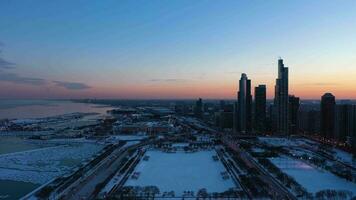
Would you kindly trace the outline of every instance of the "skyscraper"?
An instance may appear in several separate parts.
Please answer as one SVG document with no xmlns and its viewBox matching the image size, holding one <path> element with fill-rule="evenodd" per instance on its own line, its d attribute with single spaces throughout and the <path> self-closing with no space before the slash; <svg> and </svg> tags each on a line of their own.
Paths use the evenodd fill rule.
<svg viewBox="0 0 356 200">
<path fill-rule="evenodd" d="M 288 68 L 284 67 L 283 60 L 279 58 L 278 63 L 278 78 L 276 79 L 275 94 L 274 104 L 275 106 L 275 117 L 277 132 L 280 134 L 287 135 L 288 133 Z"/>
<path fill-rule="evenodd" d="M 351 109 L 351 105 L 346 104 L 342 104 L 340 105 L 336 105 L 335 110 L 335 122 L 334 133 L 334 137 L 340 141 L 345 142 L 350 131 L 349 128 L 350 128 L 349 123 L 349 112 Z"/>
<path fill-rule="evenodd" d="M 252 105 L 251 84 L 251 80 L 248 79 L 246 74 L 243 73 L 239 82 L 238 100 L 238 104 L 237 113 L 238 111 L 237 118 L 238 122 L 237 125 L 238 131 L 242 133 L 247 133 L 245 132 L 251 131 L 252 127 L 252 121 L 251 123 L 252 117 L 252 112 L 251 114 L 252 109 Z"/>
<path fill-rule="evenodd" d="M 321 101 L 321 128 L 320 126 L 322 136 L 328 138 L 333 138 L 334 136 L 335 126 L 334 128 L 335 122 L 335 97 L 330 93 L 326 93 L 322 96 Z"/>
<path fill-rule="evenodd" d="M 352 152 L 355 156 L 356 154 L 356 105 L 352 105 L 349 111 L 349 129 L 350 131 L 349 136 L 351 140 Z"/>
<path fill-rule="evenodd" d="M 299 128 L 299 124 L 298 117 L 299 111 L 300 101 L 299 97 L 294 97 L 296 96 L 292 95 L 290 96 L 289 97 L 289 112 L 288 110 L 289 116 L 289 134 L 294 134 L 294 135 L 298 133 Z"/>
<path fill-rule="evenodd" d="M 262 132 L 266 130 L 266 85 L 260 85 L 257 87 L 255 87 L 255 120 L 254 127 L 257 132 Z"/>
<path fill-rule="evenodd" d="M 334 126 L 335 131 L 335 135 L 334 135 L 339 141 L 343 142 L 347 142 L 351 144 L 354 142 L 353 140 L 355 136 L 356 132 L 356 105 L 355 105 L 348 103 L 344 103 L 340 105 L 336 105 L 335 110 L 335 128 Z"/>
<path fill-rule="evenodd" d="M 201 98 L 199 98 L 196 102 L 194 109 L 194 113 L 195 117 L 200 118 L 202 118 L 203 114 L 203 103 Z"/>
</svg>

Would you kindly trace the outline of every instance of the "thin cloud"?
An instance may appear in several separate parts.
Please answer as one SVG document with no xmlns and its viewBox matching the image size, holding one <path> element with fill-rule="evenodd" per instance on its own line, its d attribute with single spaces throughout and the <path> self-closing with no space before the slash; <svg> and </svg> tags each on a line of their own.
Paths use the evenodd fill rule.
<svg viewBox="0 0 356 200">
<path fill-rule="evenodd" d="M 13 69 L 15 66 L 15 64 L 7 61 L 3 59 L 0 57 L 0 69 Z"/>
<path fill-rule="evenodd" d="M 44 79 L 38 78 L 34 78 L 22 76 L 19 75 L 14 73 L 0 73 L 0 81 L 3 81 L 18 84 L 38 85 L 42 85 L 46 84 L 47 81 Z"/>
<path fill-rule="evenodd" d="M 82 90 L 92 88 L 84 83 L 76 82 L 72 82 L 58 81 L 54 81 L 52 82 L 56 84 L 56 86 L 57 86 L 65 88 L 69 90 Z"/>
<path fill-rule="evenodd" d="M 186 82 L 190 80 L 188 79 L 176 79 L 172 78 L 174 79 L 153 79 L 147 80 L 150 82 Z"/>
<path fill-rule="evenodd" d="M 15 63 L 14 63 L 7 61 L 4 59 L 0 57 L 0 69 L 11 69 L 15 67 Z M 4 45 L 1 41 L 0 43 L 0 47 L 4 46 Z M 1 54 L 1 50 L 0 48 L 0 52 Z"/>
<path fill-rule="evenodd" d="M 27 85 L 40 86 L 49 84 L 51 82 L 55 83 L 55 85 L 61 87 L 65 88 L 69 90 L 80 90 L 92 88 L 84 83 L 76 82 L 55 81 L 51 81 L 44 79 L 40 78 L 36 78 L 24 76 L 19 75 L 15 73 L 6 73 L 0 72 L 0 81 L 5 82 L 7 82 L 17 84 Z"/>
<path fill-rule="evenodd" d="M 2 69 L 6 70 L 15 68 L 16 64 L 8 61 L 0 57 L 0 81 L 18 84 L 31 85 L 39 86 L 40 85 L 45 85 L 51 82 L 55 84 L 57 86 L 65 88 L 69 90 L 80 90 L 87 89 L 92 88 L 84 83 L 76 82 L 56 81 L 52 81 L 40 78 L 36 78 L 23 76 L 13 73 L 2 72 Z M 4 46 L 4 45 L 1 41 L 0 43 L 0 47 Z M 1 49 L 0 52 L 1 54 Z"/>
</svg>

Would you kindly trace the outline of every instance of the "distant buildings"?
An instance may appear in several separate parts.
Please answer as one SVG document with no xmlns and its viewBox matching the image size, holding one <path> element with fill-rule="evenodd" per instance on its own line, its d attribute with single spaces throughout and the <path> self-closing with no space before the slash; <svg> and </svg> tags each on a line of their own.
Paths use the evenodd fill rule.
<svg viewBox="0 0 356 200">
<path fill-rule="evenodd" d="M 276 79 L 275 92 L 275 97 L 274 101 L 275 109 L 275 115 L 274 113 L 277 129 L 277 133 L 280 134 L 287 135 L 288 133 L 288 106 L 289 108 L 288 101 L 288 68 L 284 67 L 283 60 L 279 58 L 278 63 L 278 78 Z"/>
<path fill-rule="evenodd" d="M 221 129 L 230 129 L 230 131 L 233 127 L 233 111 L 234 107 L 233 104 L 228 104 L 222 103 L 224 104 L 220 104 L 220 108 L 219 112 L 217 112 L 215 117 L 216 123 L 215 121 L 216 126 L 220 128 Z"/>
<path fill-rule="evenodd" d="M 266 131 L 266 85 L 260 85 L 256 87 L 255 88 L 255 110 L 254 114 L 255 114 L 254 120 L 255 120 L 254 127 L 257 132 L 261 133 L 265 131 Z"/>
<path fill-rule="evenodd" d="M 252 105 L 251 84 L 251 80 L 248 79 L 246 74 L 243 73 L 239 82 L 238 100 L 237 115 L 237 127 L 236 127 L 238 132 L 245 133 L 251 131 L 252 127 Z"/>
<path fill-rule="evenodd" d="M 330 93 L 326 93 L 322 96 L 321 101 L 320 107 L 321 115 L 321 123 L 320 127 L 321 131 L 321 135 L 326 138 L 334 138 L 335 124 L 335 105 L 336 107 L 335 97 Z"/>
<path fill-rule="evenodd" d="M 171 126 L 168 122 L 158 121 L 145 121 L 147 122 L 143 122 L 127 123 L 117 122 L 113 124 L 113 130 L 114 134 L 140 134 L 138 133 L 149 135 L 155 135 L 159 133 L 170 133 L 170 132 L 174 131 L 174 127 Z"/>
<path fill-rule="evenodd" d="M 311 108 L 305 108 L 308 106 L 303 105 L 305 106 L 301 106 L 299 113 L 298 124 L 299 122 L 299 128 L 304 134 L 311 135 L 315 135 L 320 133 L 320 111 L 319 109 Z"/>
<path fill-rule="evenodd" d="M 294 135 L 295 135 L 298 133 L 299 129 L 299 120 L 298 122 L 299 115 L 298 117 L 299 113 L 300 101 L 299 97 L 296 97 L 292 95 L 290 96 L 289 97 L 289 106 L 288 110 L 289 118 L 289 134 Z"/>
</svg>

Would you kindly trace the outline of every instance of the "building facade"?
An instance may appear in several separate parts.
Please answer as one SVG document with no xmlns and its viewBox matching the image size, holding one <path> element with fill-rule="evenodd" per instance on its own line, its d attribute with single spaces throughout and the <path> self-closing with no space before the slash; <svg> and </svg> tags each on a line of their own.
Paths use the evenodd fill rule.
<svg viewBox="0 0 356 200">
<path fill-rule="evenodd" d="M 289 112 L 288 110 L 289 116 L 289 131 L 288 129 L 289 134 L 295 135 L 298 134 L 299 130 L 299 113 L 300 101 L 299 97 L 294 97 L 296 96 L 293 95 L 289 96 Z"/>
<path fill-rule="evenodd" d="M 251 80 L 248 79 L 246 74 L 243 73 L 239 82 L 238 100 L 237 113 L 237 131 L 241 133 L 246 133 L 252 130 L 252 105 L 251 84 Z"/>
<path fill-rule="evenodd" d="M 274 104 L 275 108 L 274 115 L 277 133 L 280 134 L 284 135 L 288 135 L 288 106 L 289 108 L 288 102 L 289 98 L 288 93 L 288 86 L 289 82 L 288 77 L 288 68 L 284 66 L 283 60 L 279 58 L 278 63 L 278 78 L 276 79 Z"/>
<path fill-rule="evenodd" d="M 255 88 L 255 116 L 254 121 L 255 121 L 254 125 L 254 129 L 258 132 L 260 133 L 266 131 L 266 85 L 260 85 L 256 87 Z"/>
<path fill-rule="evenodd" d="M 335 124 L 335 108 L 336 104 L 335 100 L 335 96 L 330 93 L 326 93 L 322 96 L 321 100 L 320 111 L 321 119 L 321 123 L 320 127 L 321 131 L 321 135 L 326 138 L 334 138 Z"/>
</svg>

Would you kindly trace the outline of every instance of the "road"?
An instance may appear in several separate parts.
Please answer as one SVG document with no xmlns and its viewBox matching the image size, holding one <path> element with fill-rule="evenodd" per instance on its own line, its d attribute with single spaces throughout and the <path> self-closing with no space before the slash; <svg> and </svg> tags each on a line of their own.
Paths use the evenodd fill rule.
<svg viewBox="0 0 356 200">
<path fill-rule="evenodd" d="M 238 144 L 232 139 L 225 136 L 221 136 L 224 143 L 231 148 L 238 154 L 239 154 L 242 159 L 250 166 L 252 166 L 260 172 L 263 175 L 259 177 L 262 178 L 264 182 L 268 184 L 269 185 L 271 189 L 273 189 L 277 199 L 285 199 L 296 200 L 297 198 L 287 189 L 268 172 L 258 163 L 253 159 L 251 155 L 250 155 L 246 152 L 240 149 Z"/>
<path fill-rule="evenodd" d="M 97 185 L 102 183 L 106 181 L 108 177 L 115 173 L 119 168 L 123 159 L 128 155 L 128 150 L 137 148 L 144 144 L 137 144 L 124 148 L 120 148 L 116 149 L 108 156 L 97 165 L 89 171 L 82 177 L 69 186 L 66 190 L 59 195 L 61 199 L 71 199 L 75 200 L 82 199 L 95 199 L 95 189 Z"/>
</svg>

